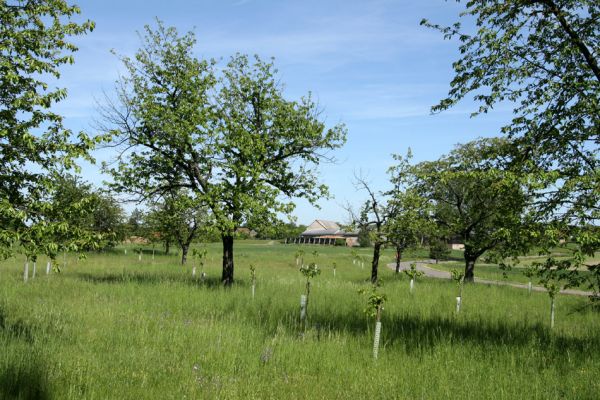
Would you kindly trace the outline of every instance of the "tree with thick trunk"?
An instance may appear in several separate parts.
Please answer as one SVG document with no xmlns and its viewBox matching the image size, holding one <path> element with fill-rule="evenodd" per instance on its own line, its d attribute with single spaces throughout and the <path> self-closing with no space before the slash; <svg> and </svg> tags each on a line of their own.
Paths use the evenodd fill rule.
<svg viewBox="0 0 600 400">
<path fill-rule="evenodd" d="M 295 208 L 290 199 L 300 196 L 315 204 L 319 198 L 328 194 L 326 187 L 318 182 L 316 168 L 320 162 L 334 160 L 328 152 L 341 146 L 345 142 L 346 130 L 342 124 L 327 129 L 319 117 L 319 109 L 309 96 L 296 101 L 285 100 L 273 63 L 237 54 L 224 66 L 216 68 L 216 60 L 200 60 L 194 56 L 195 37 L 192 33 L 180 36 L 174 28 L 167 28 L 159 21 L 156 28 L 146 26 L 142 46 L 133 58 L 121 57 L 127 71 L 117 87 L 117 102 L 108 101 L 104 111 L 106 140 L 121 151 L 118 164 L 104 169 L 114 177 L 113 188 L 145 199 L 163 193 L 184 188 L 192 192 L 195 199 L 210 211 L 214 228 L 221 234 L 223 241 L 223 280 L 226 285 L 233 284 L 233 234 L 239 226 L 249 226 L 259 230 L 261 226 L 275 225 L 278 214 L 288 214 Z"/>
<path fill-rule="evenodd" d="M 234 273 L 234 259 L 233 255 L 234 245 L 234 238 L 233 234 L 225 234 L 220 238 L 222 238 L 223 248 L 223 261 L 222 275 L 221 282 L 227 286 L 231 285 L 233 283 Z"/>
<path fill-rule="evenodd" d="M 505 255 L 516 255 L 523 250 L 527 236 L 523 234 L 526 206 L 530 197 L 529 182 L 519 175 L 507 171 L 497 157 L 504 154 L 503 150 L 507 142 L 501 139 L 481 139 L 457 147 L 448 155 L 442 157 L 437 161 L 420 163 L 414 167 L 414 173 L 417 179 L 417 188 L 432 206 L 432 217 L 435 228 L 434 235 L 440 237 L 460 237 L 464 243 L 465 281 L 473 281 L 475 264 L 479 257 L 487 251 L 501 252 Z"/>
</svg>

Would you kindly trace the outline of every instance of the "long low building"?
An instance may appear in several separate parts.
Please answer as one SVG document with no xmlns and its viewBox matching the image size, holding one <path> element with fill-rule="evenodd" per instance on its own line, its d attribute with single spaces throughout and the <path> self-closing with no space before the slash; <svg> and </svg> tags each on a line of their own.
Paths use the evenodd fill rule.
<svg viewBox="0 0 600 400">
<path fill-rule="evenodd" d="M 307 228 L 299 237 L 286 240 L 287 243 L 310 244 L 335 244 L 337 240 L 344 239 L 346 246 L 350 247 L 358 245 L 358 232 L 349 232 L 344 230 L 336 223 L 332 221 L 320 220 L 316 220 L 307 227 Z"/>
</svg>

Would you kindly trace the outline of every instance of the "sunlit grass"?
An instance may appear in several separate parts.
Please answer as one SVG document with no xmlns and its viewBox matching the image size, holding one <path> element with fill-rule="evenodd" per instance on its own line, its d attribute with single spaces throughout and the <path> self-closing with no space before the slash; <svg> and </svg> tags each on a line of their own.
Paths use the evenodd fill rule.
<svg viewBox="0 0 600 400">
<path fill-rule="evenodd" d="M 236 283 L 230 290 L 220 287 L 220 245 L 209 243 L 205 282 L 191 276 L 193 257 L 185 268 L 179 265 L 176 253 L 168 256 L 146 250 L 140 262 L 130 246 L 126 256 L 122 248 L 78 261 L 70 254 L 63 272 L 46 277 L 43 258 L 38 264 L 38 276 L 26 284 L 22 282 L 22 260 L 10 259 L 0 265 L 0 398 L 35 398 L 78 399 L 287 398 L 594 398 L 599 391 L 600 315 L 589 307 L 584 297 L 558 296 L 556 328 L 550 332 L 548 295 L 505 287 L 466 285 L 460 315 L 455 314 L 456 285 L 445 281 L 418 279 L 413 296 L 409 293 L 408 280 L 381 266 L 382 290 L 388 297 L 382 319 L 383 331 L 378 361 L 371 358 L 373 321 L 363 315 L 364 299 L 357 290 L 368 286 L 370 249 L 358 249 L 365 258 L 364 269 L 353 263 L 348 248 L 305 246 L 305 262 L 316 262 L 323 272 L 312 280 L 308 330 L 303 334 L 299 322 L 299 300 L 305 284 L 293 258 L 297 247 L 257 241 L 236 244 Z M 256 298 L 251 299 L 249 264 L 255 265 L 257 277 Z M 393 252 L 386 249 L 383 262 L 393 262 Z M 332 264 L 338 264 L 334 278 Z"/>
</svg>

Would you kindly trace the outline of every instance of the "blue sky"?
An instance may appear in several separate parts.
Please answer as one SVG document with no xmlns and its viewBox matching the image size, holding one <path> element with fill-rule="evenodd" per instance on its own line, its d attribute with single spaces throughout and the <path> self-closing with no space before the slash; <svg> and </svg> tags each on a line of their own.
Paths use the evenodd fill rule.
<svg viewBox="0 0 600 400">
<path fill-rule="evenodd" d="M 66 118 L 67 127 L 92 132 L 97 112 L 96 101 L 103 98 L 103 92 L 111 93 L 122 67 L 110 50 L 127 55 L 133 54 L 139 45 L 138 32 L 157 17 L 182 32 L 193 30 L 198 40 L 196 51 L 199 57 L 226 58 L 237 52 L 274 57 L 288 98 L 296 99 L 310 91 L 323 110 L 323 116 L 328 124 L 345 123 L 348 129 L 348 142 L 335 155 L 339 162 L 320 167 L 322 181 L 328 185 L 334 198 L 322 201 L 320 211 L 300 199 L 295 213 L 299 223 L 307 224 L 316 218 L 347 222 L 347 215 L 341 205 L 348 203 L 358 206 L 366 194 L 355 190 L 352 182 L 355 170 L 366 176 L 376 190 L 385 190 L 387 183 L 386 169 L 392 164 L 392 153 L 405 154 L 408 148 L 412 149 L 415 161 L 432 160 L 451 150 L 455 144 L 468 141 L 481 136 L 495 136 L 510 116 L 507 108 L 473 119 L 468 116 L 476 107 L 468 101 L 444 113 L 431 115 L 430 108 L 447 93 L 452 75 L 451 63 L 458 57 L 457 43 L 443 40 L 440 34 L 419 25 L 422 17 L 443 25 L 455 22 L 463 4 L 438 0 L 409 1 L 327 0 L 316 1 L 234 0 L 206 1 L 161 0 L 104 1 L 85 0 L 76 3 L 82 8 L 82 17 L 96 22 L 96 30 L 76 40 L 80 48 L 74 65 L 64 69 L 61 86 L 67 87 L 70 96 L 56 107 Z M 100 186 L 103 178 L 95 166 L 85 165 L 82 172 L 85 179 Z"/>
</svg>

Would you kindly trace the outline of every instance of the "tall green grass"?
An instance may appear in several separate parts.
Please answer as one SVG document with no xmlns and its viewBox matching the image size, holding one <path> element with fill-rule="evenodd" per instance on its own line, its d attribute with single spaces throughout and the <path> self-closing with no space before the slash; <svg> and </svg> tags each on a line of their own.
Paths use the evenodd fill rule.
<svg viewBox="0 0 600 400">
<path fill-rule="evenodd" d="M 366 301 L 357 291 L 369 285 L 370 265 L 354 266 L 348 248 L 306 246 L 305 262 L 316 261 L 323 273 L 313 280 L 309 310 L 309 329 L 304 333 L 299 322 L 299 300 L 305 285 L 294 259 L 295 247 L 266 242 L 236 243 L 236 284 L 230 290 L 220 287 L 220 246 L 209 244 L 205 280 L 191 278 L 192 258 L 186 267 L 179 266 L 177 255 L 156 254 L 154 261 L 146 250 L 140 263 L 130 247 L 126 256 L 121 248 L 105 254 L 93 254 L 79 262 L 70 254 L 63 272 L 46 277 L 40 267 L 36 279 L 22 283 L 22 259 L 10 259 L 0 265 L 0 398 L 43 399 L 190 399 L 401 398 L 499 398 L 596 398 L 599 391 L 600 317 L 581 297 L 558 296 L 556 328 L 549 330 L 549 296 L 507 287 L 466 285 L 460 315 L 455 315 L 456 286 L 448 281 L 419 279 L 411 296 L 407 280 L 382 266 L 383 291 L 388 297 L 382 316 L 383 331 L 378 361 L 371 359 L 373 322 L 362 313 Z M 256 265 L 257 281 L 256 297 L 252 301 L 249 264 Z M 383 261 L 392 262 L 394 253 L 387 251 Z M 314 261 L 311 252 L 315 248 L 320 253 Z M 332 262 L 337 263 L 337 274 L 333 276 Z M 368 258 L 369 248 L 359 252 Z"/>
</svg>

